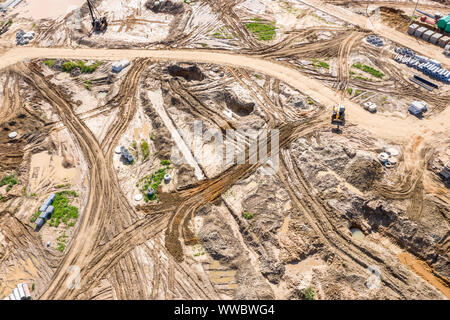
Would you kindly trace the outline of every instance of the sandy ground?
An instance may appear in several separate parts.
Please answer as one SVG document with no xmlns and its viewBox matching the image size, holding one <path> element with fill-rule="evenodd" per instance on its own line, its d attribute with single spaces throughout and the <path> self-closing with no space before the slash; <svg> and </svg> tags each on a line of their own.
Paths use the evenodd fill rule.
<svg viewBox="0 0 450 320">
<path fill-rule="evenodd" d="M 204 178 L 202 171 L 188 147 L 178 131 L 169 117 L 163 105 L 163 101 L 162 96 L 160 88 L 158 91 L 148 91 L 148 95 L 156 111 L 161 118 L 168 130 L 170 131 L 172 138 L 175 142 L 178 148 L 189 165 L 190 165 L 194 168 L 196 177 L 200 180 Z"/>
<path fill-rule="evenodd" d="M 171 60 L 193 62 L 201 62 L 240 67 L 260 72 L 281 80 L 311 97 L 319 103 L 329 108 L 337 102 L 336 92 L 324 86 L 319 80 L 311 79 L 297 71 L 277 63 L 249 56 L 215 52 L 199 52 L 188 50 L 126 50 L 104 49 L 55 49 L 26 47 L 12 49 L 4 54 L 0 63 L 0 69 L 28 58 L 69 58 L 115 60 L 126 58 L 149 57 L 164 61 Z M 433 119 L 426 119 L 420 120 L 411 116 L 404 119 L 393 118 L 378 114 L 369 114 L 357 104 L 345 98 L 343 102 L 347 110 L 346 114 L 349 122 L 360 126 L 377 136 L 391 142 L 402 142 L 407 140 L 414 134 L 426 137 L 438 133 L 450 133 L 450 122 L 444 121 L 450 117 L 450 108 L 446 109 Z"/>
<path fill-rule="evenodd" d="M 35 20 L 42 19 L 53 19 L 58 17 L 63 16 L 80 7 L 86 0 L 26 0 L 14 9 L 13 14 L 18 13 L 19 17 L 26 18 L 30 18 Z"/>
</svg>

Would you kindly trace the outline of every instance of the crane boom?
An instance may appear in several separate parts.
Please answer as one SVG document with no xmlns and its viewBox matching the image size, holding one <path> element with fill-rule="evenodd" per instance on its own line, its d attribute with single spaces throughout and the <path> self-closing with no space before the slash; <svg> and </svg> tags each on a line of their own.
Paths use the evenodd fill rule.
<svg viewBox="0 0 450 320">
<path fill-rule="evenodd" d="M 106 17 L 101 17 L 96 9 L 93 5 L 90 0 L 87 0 L 87 3 L 90 13 L 93 30 L 93 31 L 98 32 L 103 32 L 107 29 L 107 24 Z"/>
</svg>

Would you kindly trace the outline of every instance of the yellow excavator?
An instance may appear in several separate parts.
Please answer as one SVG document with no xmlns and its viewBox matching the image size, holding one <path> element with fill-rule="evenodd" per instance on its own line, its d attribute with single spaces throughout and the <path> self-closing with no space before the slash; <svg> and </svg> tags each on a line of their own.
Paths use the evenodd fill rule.
<svg viewBox="0 0 450 320">
<path fill-rule="evenodd" d="M 331 119 L 331 124 L 336 125 L 337 125 L 337 131 L 340 131 L 339 126 L 345 126 L 345 106 L 342 104 L 340 103 L 333 106 L 333 107 Z"/>
</svg>

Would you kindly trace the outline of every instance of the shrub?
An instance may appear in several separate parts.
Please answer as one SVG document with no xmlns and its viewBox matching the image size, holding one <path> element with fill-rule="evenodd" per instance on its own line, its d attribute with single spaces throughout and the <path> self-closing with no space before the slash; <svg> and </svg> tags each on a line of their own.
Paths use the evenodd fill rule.
<svg viewBox="0 0 450 320">
<path fill-rule="evenodd" d="M 160 164 L 166 166 L 170 166 L 171 163 L 170 160 L 161 160 Z"/>
<path fill-rule="evenodd" d="M 71 61 L 64 61 L 66 62 L 62 63 L 62 70 L 66 72 L 70 72 L 71 71 L 78 66 L 75 63 Z"/>
<path fill-rule="evenodd" d="M 363 71 L 372 75 L 376 77 L 376 78 L 380 78 L 384 77 L 384 74 L 381 72 L 367 65 L 363 65 L 360 63 L 356 63 L 352 65 L 352 66 Z"/>
<path fill-rule="evenodd" d="M 78 216 L 78 208 L 69 204 L 69 200 L 68 196 L 75 197 L 79 195 L 74 191 L 70 190 L 67 190 L 56 193 L 55 201 L 53 202 L 54 212 L 50 220 L 50 225 L 56 227 L 62 222 L 69 227 L 74 225 L 77 220 Z"/>
<path fill-rule="evenodd" d="M 0 187 L 7 185 L 6 191 L 9 192 L 13 186 L 17 184 L 18 182 L 18 178 L 14 175 L 16 174 L 12 174 L 3 177 L 0 182 Z"/>
<path fill-rule="evenodd" d="M 157 190 L 159 186 L 164 178 L 165 174 L 168 167 L 164 167 L 166 168 L 161 168 L 157 170 L 157 171 L 150 175 L 147 175 L 139 179 L 137 186 L 142 185 L 141 189 L 140 190 L 144 196 L 144 200 L 147 202 L 150 200 L 157 200 Z M 153 188 L 155 192 L 153 196 L 149 197 L 147 191 L 149 187 Z M 164 160 L 167 161 L 169 160 Z M 170 165 L 170 160 L 169 163 Z"/>
<path fill-rule="evenodd" d="M 261 24 L 257 18 L 253 20 L 257 22 L 246 23 L 245 25 L 248 30 L 256 36 L 258 40 L 266 41 L 271 40 L 272 40 L 276 33 L 275 31 L 276 27 L 275 27 L 274 23 L 262 23 Z"/>
<path fill-rule="evenodd" d="M 317 60 L 318 59 L 313 59 L 312 62 L 314 67 L 325 68 L 325 69 L 329 69 L 329 64 L 325 62 Z"/>
<path fill-rule="evenodd" d="M 254 217 L 252 213 L 245 211 L 242 213 L 243 218 L 247 220 L 252 219 Z"/>
<path fill-rule="evenodd" d="M 30 223 L 31 221 L 32 223 L 35 222 L 38 217 L 39 217 L 40 213 L 41 212 L 37 211 L 34 213 L 33 214 L 30 219 Z"/>
<path fill-rule="evenodd" d="M 148 143 L 147 141 L 143 139 L 141 142 L 141 151 L 143 155 L 143 160 L 147 159 L 147 158 L 149 155 L 149 148 Z"/>
<path fill-rule="evenodd" d="M 91 90 L 91 84 L 92 84 L 91 80 L 86 80 L 85 83 L 85 87 L 87 90 Z"/>
<path fill-rule="evenodd" d="M 56 60 L 47 60 L 43 62 L 44 64 L 51 68 L 53 68 L 55 61 Z"/>
<path fill-rule="evenodd" d="M 78 67 L 82 73 L 90 73 L 94 72 L 97 68 L 99 66 L 103 63 L 102 62 L 98 62 L 91 65 L 87 66 L 84 61 L 77 61 L 76 63 L 72 61 L 65 61 L 62 65 L 62 67 L 63 71 L 67 72 L 71 72 L 74 68 Z"/>
<path fill-rule="evenodd" d="M 315 300 L 315 290 L 311 287 L 309 287 L 302 290 L 302 294 L 304 298 L 304 299 L 309 300 Z"/>
</svg>

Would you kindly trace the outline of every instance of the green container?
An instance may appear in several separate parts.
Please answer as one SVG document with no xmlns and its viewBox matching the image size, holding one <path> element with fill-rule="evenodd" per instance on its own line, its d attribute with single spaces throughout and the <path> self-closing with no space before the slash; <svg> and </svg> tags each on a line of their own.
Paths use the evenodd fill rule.
<svg viewBox="0 0 450 320">
<path fill-rule="evenodd" d="M 449 25 L 450 21 L 450 15 L 447 16 L 443 18 L 439 19 L 438 24 L 438 28 L 442 30 L 445 30 L 448 25 Z"/>
<path fill-rule="evenodd" d="M 447 23 L 446 27 L 445 28 L 445 32 L 450 33 L 450 23 Z"/>
</svg>

